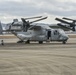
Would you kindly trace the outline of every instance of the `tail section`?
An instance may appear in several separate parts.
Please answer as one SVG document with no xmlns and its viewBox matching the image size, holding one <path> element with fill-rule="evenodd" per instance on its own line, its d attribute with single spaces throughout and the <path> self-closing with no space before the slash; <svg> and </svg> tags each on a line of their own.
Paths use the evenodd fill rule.
<svg viewBox="0 0 76 75">
<path fill-rule="evenodd" d="M 0 21 L 0 34 L 3 34 L 3 29 Z"/>
</svg>

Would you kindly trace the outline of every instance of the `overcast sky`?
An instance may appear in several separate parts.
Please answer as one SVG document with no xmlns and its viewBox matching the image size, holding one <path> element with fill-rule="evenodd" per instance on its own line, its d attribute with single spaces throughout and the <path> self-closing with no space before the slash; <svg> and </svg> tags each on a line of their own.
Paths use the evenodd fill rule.
<svg viewBox="0 0 76 75">
<path fill-rule="evenodd" d="M 0 20 L 3 22 L 8 22 L 6 23 L 10 22 L 15 18 L 21 19 L 19 18 L 24 17 L 26 17 L 40 15 L 47 15 L 48 17 L 48 19 L 44 21 L 41 22 L 49 23 L 53 23 L 57 22 L 53 19 L 55 19 L 55 17 L 59 17 L 62 18 L 63 16 L 73 18 L 75 19 L 76 17 L 76 0 L 0 0 Z"/>
</svg>

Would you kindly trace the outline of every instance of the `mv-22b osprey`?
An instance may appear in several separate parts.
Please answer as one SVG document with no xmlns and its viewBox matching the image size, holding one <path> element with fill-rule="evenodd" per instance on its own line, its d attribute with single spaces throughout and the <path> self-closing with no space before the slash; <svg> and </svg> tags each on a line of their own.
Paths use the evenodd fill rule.
<svg viewBox="0 0 76 75">
<path fill-rule="evenodd" d="M 34 23 L 34 22 L 42 20 L 48 18 L 46 17 L 42 17 L 39 19 L 31 22 L 27 22 L 26 19 L 22 18 L 21 19 L 24 25 L 23 25 L 24 27 L 23 26 L 23 30 L 25 26 L 25 30 L 23 31 L 18 32 L 14 31 L 12 31 L 13 34 L 17 36 L 20 40 L 19 39 L 18 43 L 26 42 L 24 43 L 30 43 L 30 41 L 38 41 L 40 45 L 41 43 L 42 45 L 43 41 L 47 41 L 49 40 L 50 41 L 55 41 L 62 42 L 64 45 L 68 39 L 68 35 L 66 35 L 64 31 L 61 29 L 53 29 L 51 28 L 47 25 L 43 25 L 39 24 L 33 25 L 31 26 L 30 24 Z"/>
</svg>

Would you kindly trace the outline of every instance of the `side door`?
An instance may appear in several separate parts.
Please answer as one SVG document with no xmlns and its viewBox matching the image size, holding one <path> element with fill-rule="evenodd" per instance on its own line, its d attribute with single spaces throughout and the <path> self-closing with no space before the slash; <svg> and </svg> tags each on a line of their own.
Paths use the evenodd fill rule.
<svg viewBox="0 0 76 75">
<path fill-rule="evenodd" d="M 47 39 L 49 40 L 51 37 L 51 30 L 47 31 Z"/>
</svg>

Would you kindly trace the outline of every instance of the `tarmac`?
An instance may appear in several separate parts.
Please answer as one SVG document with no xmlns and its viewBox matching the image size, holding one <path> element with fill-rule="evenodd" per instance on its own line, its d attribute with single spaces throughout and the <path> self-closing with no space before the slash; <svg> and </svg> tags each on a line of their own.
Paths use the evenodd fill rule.
<svg viewBox="0 0 76 75">
<path fill-rule="evenodd" d="M 45 43 L 45 42 L 42 44 L 37 43 L 39 42 L 31 42 L 30 44 L 20 43 L 15 43 L 19 40 L 17 38 L 14 38 L 10 39 L 4 39 L 4 45 L 0 45 L 0 75 L 76 75 L 76 38 L 70 38 L 67 42 L 66 44 L 62 44 L 61 42 L 52 42 L 48 43 L 50 42 Z"/>
</svg>

